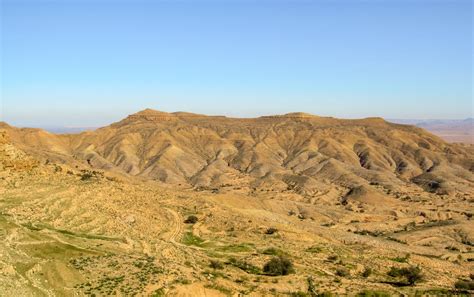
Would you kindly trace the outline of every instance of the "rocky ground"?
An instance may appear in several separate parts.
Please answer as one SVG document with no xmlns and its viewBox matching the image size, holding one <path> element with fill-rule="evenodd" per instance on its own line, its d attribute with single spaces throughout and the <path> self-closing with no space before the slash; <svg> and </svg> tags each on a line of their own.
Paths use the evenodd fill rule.
<svg viewBox="0 0 474 297">
<path fill-rule="evenodd" d="M 159 182 L 82 167 L 38 161 L 11 144 L 5 133 L 0 133 L 0 296 L 102 296 L 107 295 L 130 296 L 238 296 L 282 296 L 355 295 L 359 293 L 369 296 L 398 295 L 471 294 L 465 287 L 458 286 L 461 279 L 467 282 L 474 271 L 474 250 L 473 197 L 468 193 L 442 194 L 428 192 L 412 183 L 396 191 L 377 184 L 370 185 L 377 197 L 367 196 L 364 189 L 351 193 L 350 199 L 343 199 L 346 189 L 339 186 L 318 195 L 301 195 L 290 189 L 222 187 L 215 189 L 201 189 L 166 185 Z M 278 265 L 265 270 L 265 264 L 274 259 Z"/>
</svg>

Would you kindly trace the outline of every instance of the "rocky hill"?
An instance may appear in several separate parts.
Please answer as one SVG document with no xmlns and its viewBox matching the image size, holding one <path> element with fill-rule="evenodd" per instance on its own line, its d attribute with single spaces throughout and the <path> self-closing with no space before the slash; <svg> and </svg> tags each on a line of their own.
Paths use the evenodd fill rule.
<svg viewBox="0 0 474 297">
<path fill-rule="evenodd" d="M 370 185 L 379 185 L 388 190 L 400 190 L 407 186 L 420 186 L 426 191 L 447 194 L 470 192 L 474 187 L 474 156 L 472 148 L 449 144 L 422 129 L 412 126 L 389 123 L 379 118 L 348 120 L 314 116 L 309 114 L 297 113 L 248 119 L 238 119 L 219 116 L 207 116 L 182 112 L 168 113 L 148 109 L 129 116 L 123 120 L 92 132 L 67 135 L 57 135 L 36 129 L 17 129 L 4 125 L 15 143 L 33 154 L 58 162 L 73 164 L 80 163 L 98 169 L 111 170 L 175 185 L 190 186 L 200 189 L 228 190 L 249 189 L 271 191 L 293 191 L 308 197 L 312 197 L 337 191 L 340 196 L 357 192 L 370 193 L 377 191 Z"/>
<path fill-rule="evenodd" d="M 474 263 L 474 243 L 472 177 L 472 154 L 467 147 L 450 145 L 418 128 L 389 124 L 380 119 L 344 120 L 317 117 L 301 113 L 253 119 L 232 119 L 181 113 L 168 114 L 147 110 L 96 131 L 73 135 L 55 135 L 36 129 L 18 129 L 1 123 L 0 139 L 0 296 L 15 296 L 135 295 L 142 296 L 302 296 L 335 295 L 389 296 L 396 295 L 421 296 L 467 294 Z"/>
</svg>

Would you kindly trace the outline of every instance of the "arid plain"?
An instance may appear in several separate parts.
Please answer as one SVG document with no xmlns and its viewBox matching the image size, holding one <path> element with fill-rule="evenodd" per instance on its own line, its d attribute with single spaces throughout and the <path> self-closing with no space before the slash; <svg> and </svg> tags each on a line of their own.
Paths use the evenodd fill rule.
<svg viewBox="0 0 474 297">
<path fill-rule="evenodd" d="M 298 113 L 249 119 L 240 119 L 184 113 L 166 113 L 147 109 L 103 128 L 78 134 L 53 134 L 37 129 L 17 128 L 0 123 L 0 296 L 133 296 L 306 296 L 353 295 L 371 296 L 410 295 L 470 295 L 474 270 L 474 148 L 467 144 L 450 144 L 418 127 L 389 123 L 379 118 L 345 120 Z"/>
</svg>

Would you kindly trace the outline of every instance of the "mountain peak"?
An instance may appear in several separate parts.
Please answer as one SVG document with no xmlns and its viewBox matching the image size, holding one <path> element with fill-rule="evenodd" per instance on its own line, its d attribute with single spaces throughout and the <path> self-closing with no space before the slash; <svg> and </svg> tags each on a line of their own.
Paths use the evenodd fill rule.
<svg viewBox="0 0 474 297">
<path fill-rule="evenodd" d="M 172 116 L 172 114 L 166 112 L 158 111 L 160 110 L 156 110 L 149 108 L 147 108 L 131 115 L 132 116 L 147 116 L 152 115 L 150 116 L 157 115 L 163 115 Z"/>
</svg>

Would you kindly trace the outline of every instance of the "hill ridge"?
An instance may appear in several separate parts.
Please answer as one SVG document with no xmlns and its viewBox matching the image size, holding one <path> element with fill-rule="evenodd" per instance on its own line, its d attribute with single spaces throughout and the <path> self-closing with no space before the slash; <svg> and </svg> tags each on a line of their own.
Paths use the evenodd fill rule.
<svg viewBox="0 0 474 297">
<path fill-rule="evenodd" d="M 334 188 L 336 184 L 348 190 L 360 187 L 368 188 L 371 183 L 381 184 L 388 188 L 398 188 L 405 184 L 420 186 L 426 190 L 442 193 L 451 193 L 474 186 L 472 172 L 474 165 L 472 149 L 448 144 L 439 138 L 417 127 L 390 123 L 380 118 L 372 118 L 349 120 L 315 116 L 305 113 L 292 113 L 249 119 L 230 118 L 219 116 L 209 116 L 181 112 L 171 113 L 145 109 L 109 126 L 80 134 L 60 135 L 42 133 L 41 130 L 9 129 L 13 141 L 26 150 L 49 159 L 65 163 L 84 163 L 93 168 L 115 171 L 172 184 L 188 185 L 197 188 L 236 188 L 249 189 L 258 188 L 277 191 L 288 188 L 303 195 L 315 195 L 324 188 Z"/>
</svg>

